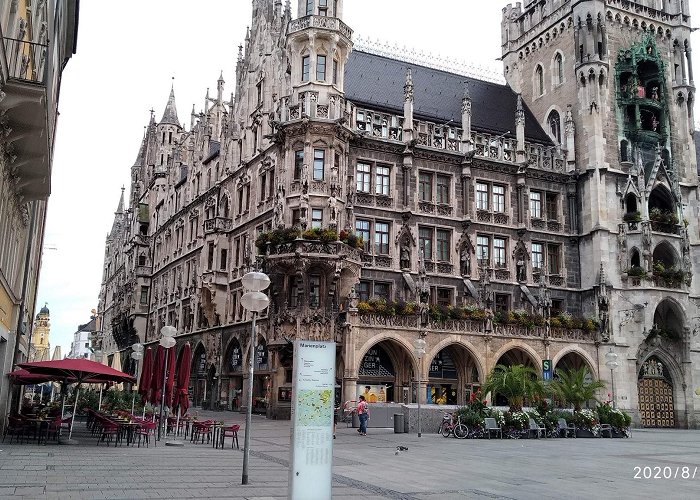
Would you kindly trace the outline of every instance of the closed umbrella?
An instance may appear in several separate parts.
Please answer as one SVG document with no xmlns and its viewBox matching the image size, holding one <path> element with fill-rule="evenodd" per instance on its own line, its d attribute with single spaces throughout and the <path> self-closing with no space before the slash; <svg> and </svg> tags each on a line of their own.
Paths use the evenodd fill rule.
<svg viewBox="0 0 700 500">
<path fill-rule="evenodd" d="M 141 396 L 143 405 L 149 400 L 149 394 L 151 387 L 153 364 L 153 348 L 148 347 L 144 353 L 143 364 L 141 375 L 138 388 L 138 391 Z"/>
<path fill-rule="evenodd" d="M 166 384 L 165 391 L 165 404 L 172 408 L 172 401 L 175 373 L 176 350 L 174 346 L 171 348 L 167 349 L 167 362 L 166 364 L 168 373 L 167 374 Z"/>
<path fill-rule="evenodd" d="M 177 382 L 175 388 L 172 407 L 177 410 L 177 420 L 176 429 L 179 429 L 179 422 L 180 416 L 184 416 L 187 412 L 189 407 L 189 398 L 188 391 L 191 367 L 191 361 L 192 355 L 190 343 L 188 341 L 183 348 L 178 361 L 177 370 Z"/>
<path fill-rule="evenodd" d="M 165 363 L 165 350 L 162 346 L 158 346 L 153 367 L 151 382 L 151 391 L 150 402 L 154 405 L 159 404 L 161 397 Z"/>
</svg>

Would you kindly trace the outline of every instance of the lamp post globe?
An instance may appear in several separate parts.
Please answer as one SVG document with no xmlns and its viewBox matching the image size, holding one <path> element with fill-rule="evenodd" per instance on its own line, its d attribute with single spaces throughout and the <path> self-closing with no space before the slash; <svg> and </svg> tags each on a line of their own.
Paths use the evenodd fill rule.
<svg viewBox="0 0 700 500">
<path fill-rule="evenodd" d="M 265 273 L 254 271 L 245 274 L 242 278 L 242 283 L 245 289 L 252 292 L 260 292 L 268 288 L 270 284 L 270 279 Z"/>
<path fill-rule="evenodd" d="M 247 310 L 253 312 L 260 312 L 267 308 L 269 304 L 269 300 L 268 296 L 261 291 L 248 291 L 242 295 L 241 300 L 241 305 Z"/>
<path fill-rule="evenodd" d="M 144 348 L 143 344 L 136 342 L 138 343 L 134 343 L 131 347 L 133 352 L 139 352 L 143 353 L 144 349 Z"/>
<path fill-rule="evenodd" d="M 143 358 L 143 354 L 144 353 L 135 351 L 131 353 L 131 357 L 132 359 L 137 361 L 142 359 Z"/>
</svg>

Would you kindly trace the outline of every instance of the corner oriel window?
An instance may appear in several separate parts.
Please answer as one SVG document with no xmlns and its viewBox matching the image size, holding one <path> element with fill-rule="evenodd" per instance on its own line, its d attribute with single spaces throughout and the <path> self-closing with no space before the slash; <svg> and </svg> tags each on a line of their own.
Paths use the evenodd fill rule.
<svg viewBox="0 0 700 500">
<path fill-rule="evenodd" d="M 306 5 L 306 15 L 313 15 L 314 11 L 314 0 L 307 0 Z"/>
<path fill-rule="evenodd" d="M 326 77 L 326 55 L 317 55 L 316 79 L 318 81 L 325 81 Z"/>
<path fill-rule="evenodd" d="M 312 209 L 311 226 L 314 229 L 319 229 L 322 227 L 323 217 L 323 210 L 321 209 Z"/>
<path fill-rule="evenodd" d="M 318 0 L 319 9 L 318 10 L 318 14 L 321 16 L 328 16 L 328 9 L 327 0 Z"/>
<path fill-rule="evenodd" d="M 317 180 L 322 181 L 324 178 L 325 152 L 325 150 L 321 149 L 315 149 L 314 152 L 313 177 L 313 180 Z"/>
<path fill-rule="evenodd" d="M 310 56 L 304 56 L 302 59 L 302 82 L 306 82 L 309 81 L 310 63 Z"/>
<path fill-rule="evenodd" d="M 301 173 L 303 169 L 304 161 L 304 151 L 302 150 L 295 151 L 294 170 L 294 179 L 299 180 L 301 176 Z"/>
</svg>

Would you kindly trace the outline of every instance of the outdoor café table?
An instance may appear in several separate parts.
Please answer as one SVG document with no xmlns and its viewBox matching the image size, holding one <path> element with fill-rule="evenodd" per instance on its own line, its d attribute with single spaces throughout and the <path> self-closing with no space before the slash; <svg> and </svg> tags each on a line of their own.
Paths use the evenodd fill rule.
<svg viewBox="0 0 700 500">
<path fill-rule="evenodd" d="M 219 435 L 223 433 L 223 429 L 225 426 L 225 422 L 215 422 L 212 426 L 212 441 L 213 441 L 212 445 L 214 448 L 218 448 L 220 443 Z"/>
<path fill-rule="evenodd" d="M 24 422 L 32 426 L 33 426 L 33 436 L 36 440 L 38 437 L 37 444 L 41 444 L 42 435 L 42 431 L 45 431 L 45 441 L 48 441 L 49 419 L 46 419 L 37 417 L 35 418 L 25 418 Z"/>
<path fill-rule="evenodd" d="M 141 424 L 137 422 L 134 422 L 122 419 L 115 419 L 114 421 L 116 422 L 119 428 L 119 441 L 121 442 L 124 436 L 126 437 L 126 443 L 128 447 L 135 441 L 134 437 L 136 432 Z"/>
</svg>

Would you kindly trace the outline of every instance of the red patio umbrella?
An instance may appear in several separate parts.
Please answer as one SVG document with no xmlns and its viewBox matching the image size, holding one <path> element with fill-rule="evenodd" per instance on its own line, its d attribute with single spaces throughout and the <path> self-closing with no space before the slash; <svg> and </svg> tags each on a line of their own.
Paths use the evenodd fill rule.
<svg viewBox="0 0 700 500">
<path fill-rule="evenodd" d="M 149 347 L 145 350 L 142 368 L 138 391 L 144 404 L 148 401 L 149 394 L 151 387 L 153 364 L 153 349 Z"/>
<path fill-rule="evenodd" d="M 6 374 L 12 381 L 15 385 L 28 385 L 39 384 L 52 381 L 61 380 L 63 379 L 57 377 L 31 373 L 24 369 L 20 368 Z"/>
<path fill-rule="evenodd" d="M 70 382 L 72 378 L 76 383 L 93 383 L 92 380 L 99 382 L 116 382 L 135 383 L 136 379 L 131 375 L 99 363 L 83 358 L 66 358 L 59 360 L 19 363 L 18 366 L 25 369 L 32 374 L 36 374 L 52 376 L 57 380 L 65 380 Z"/>
<path fill-rule="evenodd" d="M 161 399 L 165 362 L 165 350 L 162 346 L 158 346 L 152 373 L 150 390 L 151 388 L 150 403 L 154 405 L 159 404 Z"/>
<path fill-rule="evenodd" d="M 191 367 L 191 363 L 192 355 L 190 343 L 188 341 L 183 348 L 178 361 L 177 370 L 177 382 L 173 399 L 173 408 L 179 409 L 178 418 L 181 414 L 183 416 L 187 413 L 189 406 L 189 397 L 188 392 Z"/>
<path fill-rule="evenodd" d="M 25 369 L 31 373 L 45 375 L 54 376 L 59 380 L 66 382 L 77 382 L 78 386 L 73 411 L 73 415 L 75 415 L 81 382 L 83 383 L 118 382 L 135 383 L 136 379 L 131 375 L 99 363 L 83 358 L 67 358 L 59 360 L 19 363 L 18 366 Z M 71 426 L 69 434 L 69 441 L 72 435 L 73 419 L 71 422 Z"/>
</svg>

